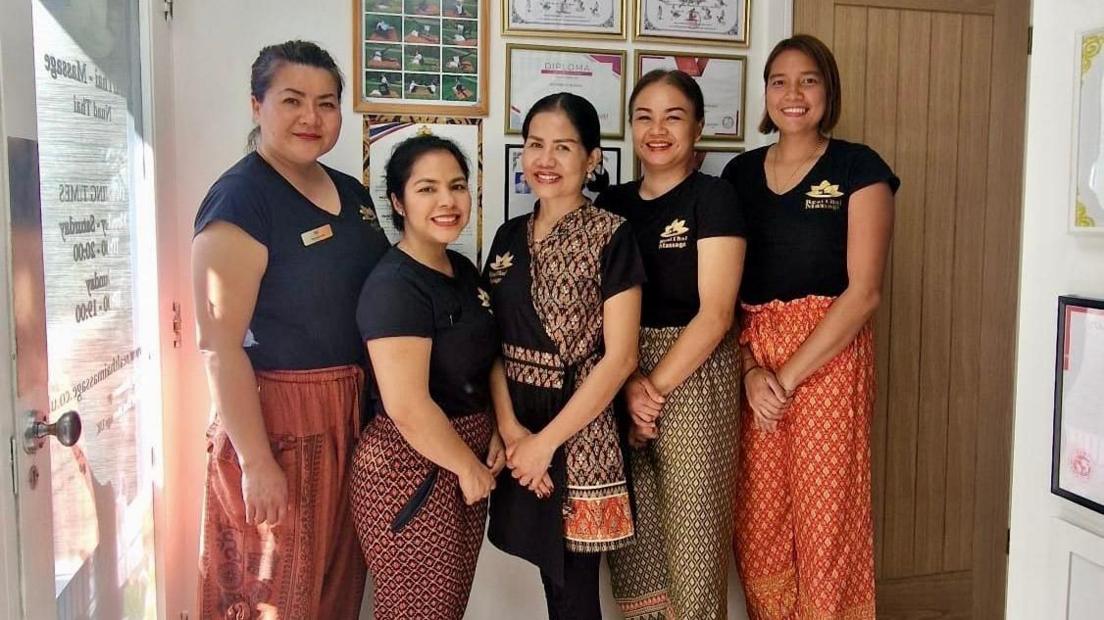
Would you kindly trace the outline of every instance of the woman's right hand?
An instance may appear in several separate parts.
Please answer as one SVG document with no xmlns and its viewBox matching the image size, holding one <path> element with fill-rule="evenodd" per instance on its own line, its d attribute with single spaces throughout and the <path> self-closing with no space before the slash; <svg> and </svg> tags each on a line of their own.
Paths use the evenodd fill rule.
<svg viewBox="0 0 1104 620">
<path fill-rule="evenodd" d="M 639 449 L 644 447 L 648 441 L 658 438 L 658 431 L 655 425 L 643 425 L 639 423 L 634 418 L 628 432 L 628 444 L 634 449 Z"/>
<path fill-rule="evenodd" d="M 246 524 L 251 525 L 261 525 L 266 523 L 271 526 L 279 524 L 287 513 L 289 504 L 286 476 L 274 458 L 270 457 L 256 463 L 242 466 L 242 492 L 246 514 Z"/>
<path fill-rule="evenodd" d="M 467 505 L 472 505 L 487 498 L 495 486 L 495 477 L 491 474 L 491 470 L 482 463 L 476 461 L 470 466 L 458 478 L 464 500 Z"/>
<path fill-rule="evenodd" d="M 757 366 L 746 373 L 744 379 L 744 386 L 748 402 L 755 416 L 756 424 L 764 430 L 773 430 L 778 421 L 782 419 L 789 404 L 790 398 L 773 372 L 761 366 Z"/>
<path fill-rule="evenodd" d="M 654 430 L 656 420 L 660 415 L 666 398 L 652 385 L 648 378 L 636 371 L 627 381 L 623 389 L 627 407 L 633 419 L 633 423 Z"/>
</svg>

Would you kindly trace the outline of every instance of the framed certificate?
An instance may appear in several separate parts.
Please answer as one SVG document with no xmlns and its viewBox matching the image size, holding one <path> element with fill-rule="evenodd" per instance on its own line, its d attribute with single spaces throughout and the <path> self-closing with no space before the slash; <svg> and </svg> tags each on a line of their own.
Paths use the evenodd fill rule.
<svg viewBox="0 0 1104 620">
<path fill-rule="evenodd" d="M 503 24 L 502 32 L 506 35 L 571 37 L 586 38 L 625 39 L 624 14 L 625 0 L 502 0 Z"/>
<path fill-rule="evenodd" d="M 514 217 L 532 212 L 536 199 L 525 179 L 521 159 L 523 144 L 506 144 L 505 149 L 505 166 L 504 221 Z M 621 182 L 621 149 L 617 147 L 602 147 L 603 161 L 596 170 L 595 179 L 586 183 L 583 193 L 593 201 L 600 192 L 610 186 Z"/>
<path fill-rule="evenodd" d="M 745 151 L 744 147 L 703 145 L 695 145 L 695 160 L 694 169 L 710 175 L 719 177 L 728 163 L 737 155 Z M 634 163 L 633 176 L 635 180 L 641 178 L 642 172 L 639 160 L 634 156 Z"/>
<path fill-rule="evenodd" d="M 673 70 L 678 69 L 694 77 L 703 92 L 705 104 L 705 124 L 702 135 L 703 140 L 744 140 L 744 119 L 747 59 L 743 56 L 721 55 L 700 56 L 676 55 L 669 52 L 636 51 L 636 79 L 655 69 Z"/>
<path fill-rule="evenodd" d="M 507 59 L 507 95 L 506 134 L 519 134 L 528 109 L 543 96 L 562 91 L 571 92 L 587 98 L 596 108 L 600 120 L 602 137 L 623 138 L 624 132 L 625 52 L 619 50 L 576 49 L 508 44 L 506 49 Z"/>
<path fill-rule="evenodd" d="M 487 47 L 488 0 L 354 0 L 354 83 L 357 89 L 354 110 L 366 113 L 445 114 L 452 116 L 484 116 L 488 108 L 486 51 Z"/>
<path fill-rule="evenodd" d="M 1075 100 L 1074 127 L 1074 175 L 1072 192 L 1073 196 L 1069 209 L 1069 229 L 1073 232 L 1085 232 L 1104 233 L 1104 102 L 1104 56 L 1100 55 L 1104 47 L 1104 28 L 1083 33 L 1079 37 L 1077 65 L 1078 75 L 1078 95 Z"/>
<path fill-rule="evenodd" d="M 688 40 L 731 44 L 741 47 L 748 47 L 750 20 L 750 0 L 639 0 L 634 25 L 634 38 L 640 40 L 657 40 L 684 43 Z"/>
<path fill-rule="evenodd" d="M 466 256 L 477 266 L 481 264 L 482 214 L 481 200 L 482 164 L 481 138 L 482 126 L 480 119 L 463 118 L 383 116 L 379 117 L 365 117 L 364 126 L 363 182 L 371 193 L 380 223 L 389 240 L 396 243 L 402 235 L 393 224 L 391 203 L 386 190 L 385 170 L 395 147 L 405 139 L 419 135 L 430 134 L 453 140 L 467 157 L 470 174 L 469 189 L 472 200 L 472 213 L 468 224 L 450 248 Z"/>
<path fill-rule="evenodd" d="M 1053 493 L 1104 515 L 1104 379 L 1104 301 L 1064 296 L 1059 298 L 1057 340 L 1051 489 Z"/>
</svg>

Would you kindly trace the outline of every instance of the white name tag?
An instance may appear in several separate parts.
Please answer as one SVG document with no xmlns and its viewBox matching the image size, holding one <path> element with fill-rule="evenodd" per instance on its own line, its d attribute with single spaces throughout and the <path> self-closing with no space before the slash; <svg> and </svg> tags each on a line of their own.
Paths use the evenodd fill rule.
<svg viewBox="0 0 1104 620">
<path fill-rule="evenodd" d="M 331 225 L 327 224 L 301 234 L 301 239 L 305 247 L 323 241 L 332 237 L 333 233 Z"/>
</svg>

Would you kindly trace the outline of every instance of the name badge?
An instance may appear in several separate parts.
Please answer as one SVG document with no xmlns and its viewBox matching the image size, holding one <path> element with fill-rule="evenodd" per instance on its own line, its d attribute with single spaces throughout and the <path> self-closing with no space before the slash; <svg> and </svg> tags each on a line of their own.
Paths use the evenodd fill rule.
<svg viewBox="0 0 1104 620">
<path fill-rule="evenodd" d="M 304 246 L 308 246 L 330 238 L 334 235 L 330 224 L 324 225 L 301 234 L 301 238 Z"/>
</svg>

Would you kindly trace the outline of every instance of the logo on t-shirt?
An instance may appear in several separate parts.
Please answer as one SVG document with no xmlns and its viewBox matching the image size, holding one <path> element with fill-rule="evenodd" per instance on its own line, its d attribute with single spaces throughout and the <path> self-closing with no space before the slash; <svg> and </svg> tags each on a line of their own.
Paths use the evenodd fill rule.
<svg viewBox="0 0 1104 620">
<path fill-rule="evenodd" d="M 678 249 L 685 248 L 687 244 L 689 229 L 686 225 L 685 220 L 676 218 L 661 232 L 658 247 L 660 249 Z"/>
<path fill-rule="evenodd" d="M 369 207 L 363 205 L 358 208 L 363 221 L 368 222 L 373 228 L 382 229 L 378 221 L 376 213 Z"/>
<path fill-rule="evenodd" d="M 813 200 L 806 200 L 804 208 L 808 210 L 813 209 L 840 210 L 843 203 L 840 199 L 844 194 L 839 189 L 839 185 L 830 183 L 828 180 L 823 180 L 820 184 L 812 186 L 810 190 L 805 194 Z"/>
<path fill-rule="evenodd" d="M 482 307 L 490 309 L 491 307 L 491 299 L 489 293 L 488 293 L 480 287 L 477 288 L 478 297 L 482 306 Z"/>
<path fill-rule="evenodd" d="M 489 265 L 489 279 L 491 284 L 496 284 L 502 280 L 506 274 L 507 270 L 512 267 L 514 258 L 510 252 L 503 253 L 505 254 L 495 256 L 495 260 Z"/>
</svg>

